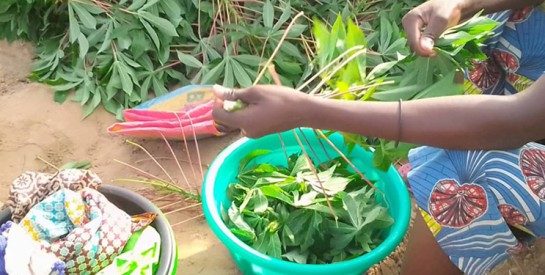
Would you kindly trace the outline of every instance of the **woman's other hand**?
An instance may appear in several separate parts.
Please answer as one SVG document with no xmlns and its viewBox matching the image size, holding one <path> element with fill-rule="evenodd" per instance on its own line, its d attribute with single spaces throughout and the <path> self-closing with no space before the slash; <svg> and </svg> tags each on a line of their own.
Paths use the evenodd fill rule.
<svg viewBox="0 0 545 275">
<path fill-rule="evenodd" d="M 435 40 L 448 28 L 458 24 L 461 19 L 465 4 L 465 0 L 432 0 L 422 4 L 415 8 L 405 15 L 402 21 L 409 45 L 414 52 L 421 56 L 432 56 L 436 54 L 433 49 Z"/>
</svg>

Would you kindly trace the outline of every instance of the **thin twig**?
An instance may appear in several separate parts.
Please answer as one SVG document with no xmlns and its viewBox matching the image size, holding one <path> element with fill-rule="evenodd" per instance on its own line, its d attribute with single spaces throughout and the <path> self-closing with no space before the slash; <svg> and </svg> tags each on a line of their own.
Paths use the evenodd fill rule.
<svg viewBox="0 0 545 275">
<path fill-rule="evenodd" d="M 156 180 L 150 179 L 146 180 L 134 179 L 116 179 L 118 180 L 114 180 L 114 182 L 126 182 L 139 183 L 149 185 L 154 187 L 159 188 L 165 189 L 165 191 L 176 193 L 177 193 L 189 199 L 192 199 L 197 201 L 201 201 L 201 197 L 200 195 L 189 192 L 183 189 L 179 186 L 178 185 L 170 184 L 167 182 L 160 180 Z"/>
<path fill-rule="evenodd" d="M 338 218 L 332 206 L 328 195 L 327 194 L 326 190 L 323 185 L 322 182 L 319 177 L 318 174 L 317 170 L 313 163 L 300 139 L 294 129 L 292 131 L 305 157 L 306 158 L 311 169 L 319 184 L 327 203 L 332 215 L 337 222 Z"/>
<path fill-rule="evenodd" d="M 305 13 L 301 12 L 294 17 L 289 25 L 286 29 L 277 46 L 270 57 L 267 61 L 263 68 L 258 75 L 254 82 L 254 86 L 255 85 L 260 81 L 264 74 L 268 69 L 269 66 L 272 62 L 274 58 L 279 51 L 281 47 L 283 42 L 286 38 L 289 32 L 295 23 L 298 18 L 304 14 Z"/>
<path fill-rule="evenodd" d="M 270 65 L 268 68 L 269 74 L 272 76 L 273 80 L 276 84 L 277 85 L 281 85 L 281 82 L 277 73 L 276 73 L 274 65 Z M 283 151 L 287 161 L 288 166 L 289 164 L 289 155 L 288 155 L 284 140 L 283 139 L 280 133 L 276 134 L 278 135 Z"/>
<path fill-rule="evenodd" d="M 154 202 L 158 202 L 166 198 L 173 196 L 173 194 L 167 194 L 169 195 L 165 195 L 161 197 L 157 198 L 153 198 L 152 201 Z M 149 188 L 148 186 L 147 188 Z"/>
<path fill-rule="evenodd" d="M 333 160 L 332 159 L 327 150 L 325 147 L 325 146 L 322 141 L 321 138 L 318 137 L 318 134 L 316 129 L 313 129 L 314 133 L 318 140 L 325 154 L 329 161 Z"/>
<path fill-rule="evenodd" d="M 168 215 L 174 213 L 185 210 L 196 207 L 197 206 L 201 206 L 202 204 L 203 203 L 199 203 L 195 204 L 192 205 L 188 206 L 187 206 L 180 208 L 178 208 L 174 210 L 167 212 L 164 213 L 164 215 Z"/>
<path fill-rule="evenodd" d="M 336 63 L 349 54 L 354 51 L 364 49 L 364 47 L 362 46 L 356 46 L 347 50 L 325 66 L 312 77 L 296 89 L 300 91 L 303 88 L 309 85 L 317 78 Z"/>
<path fill-rule="evenodd" d="M 185 174 L 178 159 L 169 142 L 166 138 L 162 133 L 160 133 L 168 148 L 174 158 L 177 165 L 181 174 L 185 181 L 188 189 L 191 193 L 193 191 L 188 179 Z"/>
<path fill-rule="evenodd" d="M 184 143 L 186 149 L 186 153 L 190 162 L 194 162 L 191 159 L 191 157 L 188 146 L 187 141 L 183 128 L 182 122 L 177 112 L 174 112 L 175 115 L 178 120 L 179 124 L 181 130 Z M 197 177 L 194 167 L 191 164 L 191 167 L 195 180 Z"/>
<path fill-rule="evenodd" d="M 333 98 L 333 97 L 351 93 L 361 90 L 366 90 L 371 88 L 383 86 L 387 85 L 391 85 L 395 83 L 396 82 L 392 80 L 390 81 L 386 81 L 379 83 L 374 83 L 369 85 L 365 85 L 357 86 L 350 88 L 348 91 L 339 93 L 325 94 L 322 96 L 325 98 Z M 359 93 L 358 93 L 356 97 L 359 97 L 364 95 L 366 91 Z"/>
<path fill-rule="evenodd" d="M 58 172 L 60 169 L 58 167 L 52 164 L 39 156 L 36 157 L 36 158 L 41 161 L 53 168 L 57 170 Z"/>
<path fill-rule="evenodd" d="M 147 154 L 154 162 L 165 174 L 169 179 L 171 183 L 175 183 L 175 182 L 168 172 L 166 170 L 155 158 L 149 151 L 139 144 L 128 140 L 126 140 L 126 143 L 135 146 L 139 148 Z"/>
<path fill-rule="evenodd" d="M 299 130 L 309 148 L 316 159 L 319 160 L 319 158 L 315 151 L 310 143 L 310 142 L 306 136 L 306 135 L 299 127 Z M 327 168 L 324 163 L 320 163 L 320 165 L 322 168 L 323 169 L 327 169 Z"/>
<path fill-rule="evenodd" d="M 305 147 L 298 136 L 295 130 L 292 130 L 293 133 L 304 155 L 307 160 L 309 165 L 317 180 L 323 192 L 323 194 L 325 198 L 331 213 L 337 222 L 338 218 L 332 206 L 328 196 L 324 187 L 320 179 L 319 178 L 317 170 L 312 160 L 309 156 L 305 148 Z M 281 86 L 281 84 L 278 76 L 274 69 L 269 69 L 269 73 L 271 74 L 276 85 Z M 280 137 L 282 140 L 281 136 Z"/>
<path fill-rule="evenodd" d="M 316 94 L 319 89 L 328 81 L 334 76 L 334 74 L 346 66 L 348 63 L 357 58 L 361 55 L 365 54 L 367 52 L 366 48 L 358 51 L 338 65 L 338 66 L 334 68 L 332 72 L 321 80 L 319 84 L 308 94 L 312 94 L 310 95 Z"/>
<path fill-rule="evenodd" d="M 192 119 L 190 115 L 188 114 L 187 113 L 192 130 L 193 136 L 193 140 L 195 144 L 197 153 L 197 157 L 199 165 L 199 167 L 201 175 L 201 180 L 204 181 L 204 173 L 202 168 L 202 164 L 198 142 L 194 125 L 192 122 Z"/>
<path fill-rule="evenodd" d="M 322 131 L 318 130 L 317 129 L 318 134 L 325 140 L 326 140 L 333 149 L 347 162 L 362 179 L 369 185 L 374 189 L 384 195 L 382 191 L 374 186 L 374 184 L 370 182 L 356 166 L 349 159 L 346 155 L 339 150 L 331 140 L 324 135 Z"/>
<path fill-rule="evenodd" d="M 149 178 L 155 179 L 162 182 L 168 183 L 169 182 L 156 176 L 141 169 L 127 163 L 116 159 L 114 159 L 114 161 L 126 166 L 136 171 Z"/>
<path fill-rule="evenodd" d="M 179 162 L 186 163 L 190 165 L 193 165 L 198 166 L 199 164 L 191 162 L 188 160 L 182 159 L 178 159 Z M 137 164 L 148 161 L 151 161 L 148 159 L 139 159 L 141 160 L 137 160 L 133 163 Z M 174 158 L 166 157 L 156 157 L 157 160 L 171 160 Z M 203 163 L 199 165 L 203 166 L 201 167 L 208 168 L 209 166 L 209 164 L 205 164 Z"/>
<path fill-rule="evenodd" d="M 172 225 L 171 227 L 175 227 L 177 226 L 188 222 L 199 218 L 204 216 L 204 213 L 191 218 L 177 223 Z"/>
</svg>

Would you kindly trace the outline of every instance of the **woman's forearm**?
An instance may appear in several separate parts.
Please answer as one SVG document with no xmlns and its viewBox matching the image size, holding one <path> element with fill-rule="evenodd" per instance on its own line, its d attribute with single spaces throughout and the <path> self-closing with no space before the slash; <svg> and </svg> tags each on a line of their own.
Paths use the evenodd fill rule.
<svg viewBox="0 0 545 275">
<path fill-rule="evenodd" d="M 483 10 L 485 14 L 488 14 L 501 11 L 508 10 L 514 10 L 522 8 L 529 6 L 541 4 L 545 0 L 461 0 L 461 4 L 462 18 L 466 18 L 466 19 L 471 17 L 480 11 Z"/>
<path fill-rule="evenodd" d="M 518 147 L 530 141 L 537 140 L 544 131 L 534 129 L 541 124 L 524 117 L 540 110 L 538 106 L 527 106 L 533 110 L 521 110 L 520 105 L 525 101 L 532 100 L 519 96 L 503 96 L 471 95 L 434 98 L 403 102 L 401 106 L 401 120 L 399 119 L 398 102 L 358 102 L 312 98 L 306 108 L 308 113 L 300 124 L 307 127 L 348 132 L 368 136 L 384 138 L 390 140 L 398 140 L 409 143 L 439 147 L 447 149 L 502 149 Z"/>
</svg>

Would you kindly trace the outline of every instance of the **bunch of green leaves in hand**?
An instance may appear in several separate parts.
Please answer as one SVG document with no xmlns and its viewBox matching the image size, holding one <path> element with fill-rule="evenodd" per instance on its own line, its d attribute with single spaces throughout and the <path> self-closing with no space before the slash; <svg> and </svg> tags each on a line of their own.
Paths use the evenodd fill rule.
<svg viewBox="0 0 545 275">
<path fill-rule="evenodd" d="M 347 162 L 340 158 L 317 165 L 318 177 L 313 173 L 310 165 L 305 156 L 296 154 L 290 156 L 287 167 L 255 162 L 255 158 L 269 154 L 267 150 L 258 150 L 251 153 L 241 161 L 237 181 L 228 186 L 227 195 L 232 205 L 226 210 L 222 208 L 223 220 L 234 235 L 244 242 L 258 251 L 273 257 L 302 264 L 323 264 L 347 260 L 368 253 L 384 240 L 384 229 L 389 228 L 393 221 L 386 208 L 376 201 L 375 190 L 365 183 L 361 177 L 350 169 Z M 328 208 L 328 199 L 332 208 Z"/>
<path fill-rule="evenodd" d="M 464 94 L 463 85 L 455 81 L 465 68 L 471 68 L 471 61 L 486 59 L 481 47 L 484 41 L 492 36 L 498 22 L 478 14 L 461 24 L 448 29 L 435 43 L 436 57 L 422 57 L 410 52 L 403 32 L 397 25 L 390 22 L 383 16 L 380 20 L 379 30 L 371 33 L 371 39 L 367 40 L 364 32 L 349 19 L 343 20 L 340 15 L 330 30 L 321 21 L 315 21 L 313 32 L 317 42 L 316 55 L 316 63 L 319 69 L 324 69 L 329 63 L 333 62 L 344 53 L 352 51 L 337 63 L 353 59 L 335 73 L 332 68 L 325 70 L 321 77 L 327 79 L 326 86 L 321 90 L 321 94 L 345 100 L 382 101 L 412 100 L 433 97 Z M 364 137 L 347 133 L 343 133 L 349 146 L 359 145 L 366 148 L 375 148 L 374 165 L 379 168 L 388 169 L 395 162 L 406 157 L 409 151 L 414 145 L 401 143 L 397 148 L 394 142 L 371 137 Z M 366 48 L 359 51 L 352 50 L 359 45 Z M 353 58 L 355 53 L 359 53 L 358 58 Z"/>
<path fill-rule="evenodd" d="M 490 18 L 477 15 L 459 25 L 453 27 L 444 32 L 442 36 L 437 39 L 434 49 L 437 54 L 433 57 L 423 57 L 412 54 L 396 62 L 402 67 L 403 73 L 399 74 L 388 75 L 386 70 L 383 75 L 385 79 L 394 80 L 395 85 L 379 87 L 371 96 L 373 99 L 383 101 L 409 100 L 433 97 L 463 94 L 463 85 L 455 82 L 456 74 L 466 69 L 472 69 L 472 61 L 487 59 L 481 48 L 484 42 L 493 35 L 498 23 Z"/>
</svg>

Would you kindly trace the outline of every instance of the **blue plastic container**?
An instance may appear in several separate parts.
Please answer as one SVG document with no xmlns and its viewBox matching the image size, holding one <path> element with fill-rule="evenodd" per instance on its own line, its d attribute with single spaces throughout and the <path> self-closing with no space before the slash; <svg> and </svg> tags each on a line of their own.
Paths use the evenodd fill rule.
<svg viewBox="0 0 545 275">
<path fill-rule="evenodd" d="M 239 269 L 245 274 L 260 274 L 273 275 L 282 274 L 313 275 L 330 274 L 349 275 L 362 274 L 372 266 L 378 263 L 388 256 L 400 243 L 405 235 L 409 224 L 411 207 L 409 195 L 406 185 L 393 166 L 386 172 L 375 169 L 372 165 L 372 153 L 357 146 L 348 156 L 358 169 L 364 173 L 368 179 L 377 181 L 374 185 L 385 193 L 385 197 L 389 204 L 389 212 L 395 222 L 387 232 L 384 242 L 370 252 L 354 259 L 332 264 L 299 264 L 270 257 L 255 250 L 241 241 L 229 231 L 221 217 L 220 204 L 227 210 L 231 204 L 226 196 L 227 185 L 235 181 L 238 170 L 239 161 L 249 153 L 257 149 L 269 150 L 272 152 L 255 160 L 259 163 L 269 163 L 275 165 L 286 165 L 286 159 L 278 135 L 274 134 L 257 139 L 243 138 L 230 145 L 215 158 L 208 171 L 203 186 L 203 208 L 206 219 L 214 233 L 228 249 Z M 320 161 L 326 161 L 327 157 L 313 131 L 309 129 L 302 130 L 317 153 Z M 292 132 L 289 131 L 281 134 L 289 154 L 302 152 Z M 343 137 L 339 134 L 334 134 L 328 138 L 346 155 L 348 150 L 344 145 Z M 331 157 L 339 156 L 335 150 L 323 142 Z"/>
</svg>

